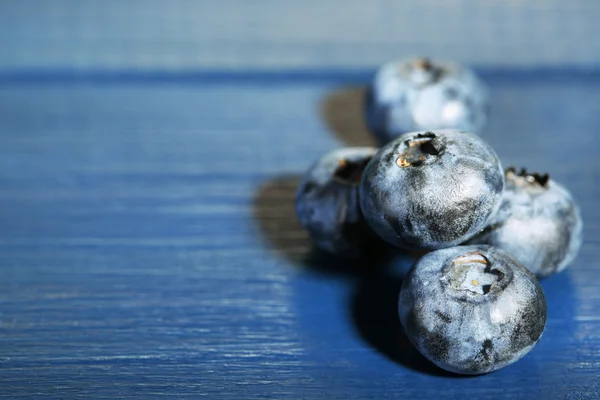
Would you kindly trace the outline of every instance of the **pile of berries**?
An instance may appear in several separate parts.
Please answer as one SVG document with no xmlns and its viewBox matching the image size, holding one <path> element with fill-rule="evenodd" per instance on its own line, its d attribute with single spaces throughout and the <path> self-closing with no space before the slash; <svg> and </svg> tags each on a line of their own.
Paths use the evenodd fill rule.
<svg viewBox="0 0 600 400">
<path fill-rule="evenodd" d="M 323 156 L 307 172 L 297 191 L 296 202 L 297 216 L 318 247 L 336 255 L 358 257 L 367 253 L 379 242 L 386 242 L 398 248 L 423 254 L 404 279 L 399 298 L 399 317 L 410 342 L 428 359 L 445 370 L 465 374 L 478 374 L 493 371 L 515 362 L 532 349 L 544 331 L 547 315 L 546 300 L 538 279 L 562 271 L 575 257 L 582 242 L 582 222 L 579 210 L 568 190 L 547 176 L 509 168 L 504 170 L 494 150 L 473 132 L 481 129 L 487 117 L 488 101 L 485 89 L 472 72 L 459 66 L 420 59 L 384 65 L 377 74 L 366 96 L 365 110 L 368 127 L 386 144 L 382 148 L 354 147 L 338 149 Z"/>
</svg>

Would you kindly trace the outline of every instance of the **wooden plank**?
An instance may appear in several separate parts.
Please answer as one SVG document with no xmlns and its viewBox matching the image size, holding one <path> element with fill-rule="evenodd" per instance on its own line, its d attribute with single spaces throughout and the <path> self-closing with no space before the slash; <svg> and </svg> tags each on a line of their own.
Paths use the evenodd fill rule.
<svg viewBox="0 0 600 400">
<path fill-rule="evenodd" d="M 599 157 L 600 79 L 594 78 L 550 80 L 487 75 L 494 96 L 492 121 L 485 135 L 506 163 L 547 171 L 571 189 L 582 208 L 585 224 L 585 243 L 578 259 L 568 271 L 543 282 L 550 307 L 547 330 L 535 350 L 513 366 L 488 375 L 465 379 L 448 377 L 419 357 L 404 340 L 395 314 L 398 285 L 409 261 L 404 259 L 386 273 L 376 273 L 367 267 L 313 255 L 310 242 L 293 217 L 293 199 L 299 175 L 322 153 L 341 145 L 371 143 L 360 116 L 361 88 L 294 79 L 271 84 L 238 78 L 234 84 L 194 80 L 187 82 L 18 84 L 0 87 L 0 271 L 0 397 L 114 398 L 206 395 L 209 399 L 246 398 L 401 399 L 474 397 L 487 398 L 595 399 L 600 391 L 600 297 L 598 287 L 600 164 Z"/>
</svg>

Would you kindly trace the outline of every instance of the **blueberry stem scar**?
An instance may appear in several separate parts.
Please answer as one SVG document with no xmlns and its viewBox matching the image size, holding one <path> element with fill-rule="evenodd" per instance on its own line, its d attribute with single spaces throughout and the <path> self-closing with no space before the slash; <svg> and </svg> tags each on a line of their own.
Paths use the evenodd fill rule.
<svg viewBox="0 0 600 400">
<path fill-rule="evenodd" d="M 437 66 L 427 57 L 420 58 L 416 58 L 412 63 L 412 68 L 418 72 L 425 73 L 428 78 L 428 82 L 434 82 L 438 80 L 442 74 L 442 70 Z"/>
<path fill-rule="evenodd" d="M 428 57 L 425 57 L 421 58 L 417 58 L 414 62 L 414 66 L 421 69 L 428 70 L 432 69 L 433 66 L 431 62 Z"/>
<path fill-rule="evenodd" d="M 410 166 L 420 166 L 427 156 L 435 156 L 439 155 L 441 151 L 440 146 L 436 143 L 433 142 L 436 137 L 434 133 L 428 132 L 424 134 L 420 134 L 415 137 L 416 140 L 412 139 L 406 140 L 405 144 L 408 148 L 398 156 L 396 163 L 399 167 L 404 168 Z"/>
<path fill-rule="evenodd" d="M 454 267 L 449 271 L 452 275 L 450 281 L 455 290 L 468 291 L 477 294 L 487 295 L 490 291 L 494 283 L 498 282 L 504 278 L 504 274 L 500 271 L 496 269 L 492 269 L 492 266 L 488 258 L 480 252 L 471 252 L 456 258 L 453 262 Z M 484 268 L 478 267 L 477 264 L 481 264 L 485 266 Z"/>
<path fill-rule="evenodd" d="M 530 173 L 523 167 L 519 172 L 515 167 L 511 167 L 507 168 L 505 174 L 507 178 L 520 178 L 524 179 L 527 183 L 532 184 L 537 184 L 542 187 L 547 188 L 550 178 L 549 174 Z"/>
<path fill-rule="evenodd" d="M 489 260 L 482 253 L 478 252 L 470 252 L 461 257 L 456 259 L 453 264 L 468 263 L 481 263 L 485 265 L 489 265 Z M 476 255 L 481 257 L 481 259 L 477 258 L 464 259 L 466 258 L 463 258 L 469 255 Z"/>
<path fill-rule="evenodd" d="M 338 167 L 334 173 L 334 177 L 340 182 L 346 184 L 353 185 L 357 185 L 360 183 L 364 169 L 370 160 L 370 158 L 367 158 L 358 162 L 348 161 L 350 160 L 343 159 L 338 162 Z"/>
</svg>

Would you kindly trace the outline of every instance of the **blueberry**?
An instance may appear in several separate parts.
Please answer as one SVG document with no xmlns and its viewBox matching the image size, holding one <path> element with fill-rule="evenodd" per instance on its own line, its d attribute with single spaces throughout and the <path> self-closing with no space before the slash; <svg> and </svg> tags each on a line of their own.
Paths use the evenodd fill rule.
<svg viewBox="0 0 600 400">
<path fill-rule="evenodd" d="M 349 256 L 359 256 L 374 235 L 364 221 L 358 202 L 358 190 L 361 177 L 365 167 L 377 149 L 368 147 L 349 147 L 336 150 L 326 154 L 314 163 L 306 173 L 298 188 L 296 196 L 296 213 L 301 224 L 306 228 L 316 245 L 320 248 L 334 254 Z"/>
<path fill-rule="evenodd" d="M 389 143 L 378 151 L 366 167 L 360 187 L 360 205 L 366 220 L 378 235 L 395 246 L 411 250 L 444 248 L 459 244 L 472 237 L 482 230 L 500 205 L 504 183 L 504 175 L 498 156 L 481 138 L 474 134 L 452 130 L 443 130 L 432 132 L 415 132 L 406 134 Z"/>
<path fill-rule="evenodd" d="M 365 113 L 368 126 L 384 144 L 405 132 L 436 129 L 457 129 L 478 132 L 483 128 L 487 119 L 489 104 L 487 90 L 471 70 L 453 63 L 443 62 L 433 62 L 427 59 L 419 58 L 410 60 L 388 62 L 380 68 L 368 90 L 365 101 Z"/>
<path fill-rule="evenodd" d="M 541 286 L 533 274 L 504 250 L 484 245 L 472 246 L 461 246 L 434 251 L 424 256 L 410 271 L 402 285 L 399 303 L 399 315 L 407 336 L 422 355 L 443 369 L 460 374 L 479 374 L 494 371 L 515 362 L 529 352 L 538 341 L 544 331 L 547 315 L 547 305 Z"/>
<path fill-rule="evenodd" d="M 568 190 L 547 175 L 533 174 L 523 169 L 519 172 L 512 168 L 506 170 L 506 186 L 499 212 L 488 227 L 479 235 L 473 239 L 471 243 L 481 243 L 493 245 L 506 250 L 512 254 L 532 272 L 540 278 L 562 271 L 574 260 L 581 246 L 583 225 L 579 210 Z"/>
</svg>

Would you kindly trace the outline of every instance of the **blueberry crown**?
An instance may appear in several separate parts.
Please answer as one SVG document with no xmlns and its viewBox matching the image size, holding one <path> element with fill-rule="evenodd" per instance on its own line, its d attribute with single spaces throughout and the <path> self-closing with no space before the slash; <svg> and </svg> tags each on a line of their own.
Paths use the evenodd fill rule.
<svg viewBox="0 0 600 400">
<path fill-rule="evenodd" d="M 453 262 L 453 268 L 452 272 L 454 275 L 452 279 L 453 286 L 457 289 L 470 291 L 486 295 L 490 292 L 492 286 L 495 282 L 500 281 L 504 278 L 504 274 L 499 269 L 492 268 L 492 262 L 482 253 L 478 251 L 474 251 L 456 258 Z M 470 274 L 466 271 L 470 268 L 474 270 L 473 265 L 481 265 L 482 268 Z M 467 279 L 468 276 L 473 279 Z"/>
<path fill-rule="evenodd" d="M 438 80 L 442 76 L 443 72 L 442 68 L 435 64 L 427 57 L 419 58 L 412 61 L 412 65 L 413 71 L 422 72 L 426 73 L 428 77 L 427 82 L 434 82 Z"/>
<path fill-rule="evenodd" d="M 360 183 L 364 169 L 371 159 L 371 156 L 357 161 L 354 161 L 346 159 L 342 159 L 338 161 L 338 166 L 334 173 L 334 178 L 343 183 L 350 184 L 356 184 Z"/>
<path fill-rule="evenodd" d="M 526 181 L 531 184 L 537 184 L 543 187 L 548 187 L 548 182 L 549 184 L 550 177 L 548 173 L 544 174 L 532 173 L 528 172 L 525 168 L 521 168 L 520 172 L 514 167 L 512 166 L 508 168 L 507 167 L 505 175 L 508 177 L 513 176 L 517 176 L 522 178 Z"/>
<path fill-rule="evenodd" d="M 434 140 L 437 136 L 431 132 L 426 132 L 424 133 L 420 133 L 413 137 L 404 141 L 406 149 L 403 153 L 401 153 L 396 162 L 397 165 L 402 168 L 410 166 L 418 167 L 422 165 L 427 156 L 437 156 L 443 150 L 441 144 Z"/>
<path fill-rule="evenodd" d="M 495 256 L 490 257 L 489 253 L 485 254 L 481 251 L 471 251 L 450 259 L 446 264 L 442 271 L 442 284 L 446 286 L 449 291 L 447 293 L 452 295 L 457 301 L 462 302 L 480 303 L 491 301 L 499 295 L 513 279 L 513 271 Z"/>
</svg>

